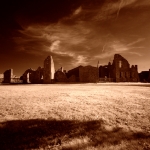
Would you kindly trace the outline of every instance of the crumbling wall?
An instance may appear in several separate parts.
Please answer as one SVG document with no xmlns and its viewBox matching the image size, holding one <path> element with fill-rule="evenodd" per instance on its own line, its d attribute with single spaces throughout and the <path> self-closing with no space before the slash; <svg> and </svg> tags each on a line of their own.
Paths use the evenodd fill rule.
<svg viewBox="0 0 150 150">
<path fill-rule="evenodd" d="M 140 73 L 139 74 L 140 82 L 150 82 L 150 70 L 148 71 L 143 71 Z"/>
<path fill-rule="evenodd" d="M 99 69 L 99 78 L 112 78 L 113 76 L 113 69 L 111 64 L 109 61 L 108 65 L 100 66 Z"/>
<path fill-rule="evenodd" d="M 73 75 L 77 77 L 75 78 L 79 78 L 79 68 L 83 66 L 79 66 L 77 67 L 72 69 L 67 72 L 67 78 L 69 78 Z"/>
<path fill-rule="evenodd" d="M 13 76 L 13 69 L 8 69 L 10 70 L 6 70 L 4 73 L 4 78 L 3 82 L 6 83 L 11 83 L 11 80 Z"/>
<path fill-rule="evenodd" d="M 130 69 L 130 65 L 129 63 L 125 58 L 118 54 L 116 54 L 114 55 L 113 66 L 113 70 L 112 68 L 113 73 L 113 77 L 114 77 L 116 82 L 138 82 L 139 80 L 138 72 L 137 67 L 137 65 L 134 66 L 133 64 L 131 68 Z"/>
<path fill-rule="evenodd" d="M 79 68 L 80 68 L 83 66 L 79 66 L 70 70 L 66 73 L 67 77 L 67 81 L 70 82 L 79 82 Z"/>
<path fill-rule="evenodd" d="M 43 82 L 42 75 L 43 77 L 43 68 L 39 67 L 38 68 L 37 70 L 30 69 L 32 68 L 26 70 L 22 76 L 23 83 L 26 83 L 39 84 Z"/>
<path fill-rule="evenodd" d="M 32 83 L 33 82 L 34 74 L 34 70 L 30 68 L 31 69 L 27 69 L 23 74 L 22 77 L 23 83 Z"/>
<path fill-rule="evenodd" d="M 148 82 L 150 82 L 150 70 L 149 68 L 149 73 Z"/>
<path fill-rule="evenodd" d="M 80 67 L 79 70 L 79 81 L 82 82 L 98 82 L 99 78 L 99 71 L 97 67 L 87 66 L 83 67 Z"/>
<path fill-rule="evenodd" d="M 39 83 L 37 84 L 43 83 L 43 78 L 42 80 L 43 75 L 43 71 L 44 69 L 40 67 L 38 67 L 38 68 L 34 73 L 33 83 Z"/>
<path fill-rule="evenodd" d="M 71 75 L 67 80 L 67 82 L 79 82 L 79 78 L 77 76 L 73 75 Z"/>
<path fill-rule="evenodd" d="M 67 82 L 67 77 L 65 73 L 61 71 L 57 71 L 55 74 L 55 81 L 58 82 Z"/>
<path fill-rule="evenodd" d="M 0 82 L 1 84 L 4 80 L 4 74 L 0 74 Z"/>
<path fill-rule="evenodd" d="M 52 56 L 48 56 L 44 61 L 44 70 L 43 79 L 43 83 L 47 84 L 48 83 L 52 83 L 54 81 L 54 77 L 55 71 L 54 64 Z"/>
</svg>

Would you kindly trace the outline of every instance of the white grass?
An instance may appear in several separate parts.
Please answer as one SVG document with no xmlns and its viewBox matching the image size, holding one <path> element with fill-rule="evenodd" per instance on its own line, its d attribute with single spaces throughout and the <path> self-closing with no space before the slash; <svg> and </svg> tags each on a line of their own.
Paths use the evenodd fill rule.
<svg viewBox="0 0 150 150">
<path fill-rule="evenodd" d="M 10 120 L 18 120 L 41 119 L 48 120 L 52 119 L 59 120 L 75 120 L 84 122 L 85 121 L 100 120 L 104 120 L 104 127 L 107 131 L 111 131 L 115 127 L 121 128 L 125 131 L 140 132 L 145 132 L 150 133 L 150 88 L 149 84 L 140 84 L 122 83 L 118 84 L 103 83 L 99 84 L 68 84 L 64 85 L 59 84 L 47 85 L 10 85 L 0 86 L 0 122 L 6 122 Z M 87 137 L 83 140 L 77 139 L 72 139 L 69 144 L 73 145 L 72 141 L 75 140 L 79 143 L 82 141 L 87 144 L 89 139 Z M 118 148 L 116 147 L 114 148 L 118 149 L 125 146 L 123 145 Z M 108 148 L 111 149 L 111 146 Z"/>
</svg>

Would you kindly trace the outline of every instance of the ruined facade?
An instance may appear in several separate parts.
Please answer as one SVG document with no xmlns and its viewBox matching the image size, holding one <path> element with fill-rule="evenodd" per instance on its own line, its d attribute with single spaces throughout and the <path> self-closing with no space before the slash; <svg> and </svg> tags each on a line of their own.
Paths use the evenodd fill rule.
<svg viewBox="0 0 150 150">
<path fill-rule="evenodd" d="M 52 56 L 48 56 L 44 61 L 44 68 L 40 67 L 39 66 L 37 70 L 30 69 L 32 68 L 26 70 L 20 78 L 16 77 L 13 73 L 13 69 L 5 70 L 4 74 L 0 74 L 0 82 L 7 83 L 21 83 L 22 80 L 24 84 L 25 83 L 39 84 L 43 83 L 47 84 L 57 82 L 65 82 L 63 83 L 69 82 L 67 83 L 76 82 L 86 82 L 84 83 L 93 82 L 98 82 L 102 81 L 107 82 L 139 82 L 137 81 L 146 82 L 150 82 L 150 70 L 148 71 L 144 71 L 138 74 L 138 69 L 137 65 L 132 65 L 130 68 L 130 65 L 128 61 L 123 57 L 119 54 L 115 54 L 114 57 L 113 61 L 111 64 L 110 62 L 106 65 L 94 67 L 92 66 L 79 66 L 70 70 L 67 73 L 62 67 L 55 72 L 54 64 Z"/>
<path fill-rule="evenodd" d="M 77 67 L 73 69 L 68 71 L 67 75 L 69 83 L 70 82 L 88 82 L 86 83 L 91 82 L 98 82 L 99 77 L 98 76 L 98 69 L 97 67 L 87 66 L 81 66 Z"/>
<path fill-rule="evenodd" d="M 125 58 L 118 54 L 116 54 L 115 53 L 114 58 L 112 65 L 109 61 L 108 65 L 102 66 L 99 67 L 99 78 L 107 78 L 112 80 L 110 81 L 119 82 L 138 82 L 139 80 L 138 70 L 137 65 L 132 65 L 131 68 L 129 63 Z"/>
<path fill-rule="evenodd" d="M 23 83 L 27 83 L 38 84 L 43 83 L 43 68 L 39 67 L 38 68 L 37 70 L 30 69 L 32 68 L 26 70 L 22 76 L 21 78 L 23 81 Z"/>
<path fill-rule="evenodd" d="M 13 69 L 9 69 L 7 70 L 2 74 L 1 74 L 0 78 L 0 82 L 3 83 L 22 83 L 22 80 L 21 82 L 20 77 L 17 77 L 17 76 L 13 74 Z"/>
<path fill-rule="evenodd" d="M 140 82 L 150 82 L 150 68 L 149 71 L 143 71 L 140 73 L 139 74 Z"/>
<path fill-rule="evenodd" d="M 4 74 L 0 74 L 0 83 L 2 83 L 4 79 Z"/>
<path fill-rule="evenodd" d="M 55 82 L 67 82 L 67 76 L 66 75 L 63 71 L 59 70 L 55 72 L 54 79 L 55 77 Z"/>
<path fill-rule="evenodd" d="M 98 82 L 99 78 L 99 74 L 98 69 L 97 67 L 90 66 L 86 66 L 84 67 L 80 67 L 79 70 L 79 81 L 82 82 L 88 82 L 86 83 L 90 82 L 94 82 L 92 83 L 97 82 Z"/>
<path fill-rule="evenodd" d="M 44 68 L 40 67 L 39 66 L 37 70 L 31 69 L 31 68 L 26 70 L 21 77 L 21 80 L 23 80 L 23 83 L 39 84 L 44 83 L 52 83 L 52 82 L 54 79 L 54 72 L 55 74 L 54 63 L 52 57 L 53 56 L 48 56 L 44 61 Z"/>
<path fill-rule="evenodd" d="M 55 71 L 54 64 L 52 56 L 48 56 L 44 61 L 44 70 L 43 74 L 44 72 L 43 77 L 43 83 L 48 84 L 49 83 L 53 83 L 54 81 L 54 75 Z"/>
<path fill-rule="evenodd" d="M 3 83 L 11 83 L 11 79 L 13 78 L 13 69 L 8 69 L 10 70 L 6 70 L 4 73 L 4 78 Z"/>
<path fill-rule="evenodd" d="M 68 81 L 69 82 L 79 82 L 79 68 L 83 67 L 84 66 L 79 66 L 77 67 L 72 69 L 68 71 L 66 75 L 67 75 Z"/>
</svg>

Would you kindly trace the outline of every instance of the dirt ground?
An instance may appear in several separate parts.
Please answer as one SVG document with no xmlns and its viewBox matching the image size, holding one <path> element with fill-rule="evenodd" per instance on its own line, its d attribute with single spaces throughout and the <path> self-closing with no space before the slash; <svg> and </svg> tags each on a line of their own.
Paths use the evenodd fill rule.
<svg viewBox="0 0 150 150">
<path fill-rule="evenodd" d="M 96 150 L 100 149 L 105 150 L 121 150 L 125 149 L 146 150 L 150 150 L 150 84 L 134 83 L 100 83 L 96 84 L 72 84 L 30 85 L 0 85 L 0 149 L 71 149 L 83 149 Z"/>
</svg>

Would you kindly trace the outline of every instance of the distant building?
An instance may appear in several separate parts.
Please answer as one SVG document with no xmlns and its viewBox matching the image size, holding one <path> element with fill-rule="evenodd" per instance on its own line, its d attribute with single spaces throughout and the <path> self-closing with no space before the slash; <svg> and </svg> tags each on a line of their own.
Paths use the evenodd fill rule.
<svg viewBox="0 0 150 150">
<path fill-rule="evenodd" d="M 0 74 L 0 83 L 2 83 L 4 79 L 4 74 Z"/>
<path fill-rule="evenodd" d="M 43 79 L 43 83 L 47 84 L 48 83 L 53 83 L 54 81 L 54 75 L 55 71 L 54 64 L 52 56 L 49 56 L 45 59 L 44 64 L 44 70 Z"/>
<path fill-rule="evenodd" d="M 59 70 L 57 71 L 56 71 L 54 76 L 55 78 L 55 82 L 67 82 L 68 81 L 67 78 L 66 73 Z"/>
<path fill-rule="evenodd" d="M 138 70 L 137 65 L 132 65 L 131 68 L 129 63 L 125 58 L 118 54 L 116 54 L 115 53 L 114 58 L 112 65 L 109 61 L 108 65 L 102 66 L 99 67 L 99 78 L 101 79 L 105 79 L 106 81 L 110 81 L 109 80 L 114 82 L 138 82 L 139 80 Z M 108 80 L 106 79 L 110 79 Z"/>
<path fill-rule="evenodd" d="M 72 82 L 70 81 L 75 82 L 84 82 L 88 83 L 91 82 L 95 83 L 93 82 L 98 82 L 99 79 L 98 74 L 98 69 L 97 67 L 89 66 L 81 66 L 77 67 L 73 69 L 68 71 L 67 76 L 69 81 Z"/>
<path fill-rule="evenodd" d="M 9 69 L 7 70 L 3 73 L 0 78 L 1 78 L 0 80 L 1 83 L 22 83 L 22 80 L 21 82 L 20 77 L 18 77 L 15 75 L 13 75 L 13 69 Z M 1 77 L 2 77 L 4 78 L 2 79 Z"/>
<path fill-rule="evenodd" d="M 140 73 L 139 74 L 140 82 L 150 82 L 150 68 L 149 71 L 143 71 Z"/>
<path fill-rule="evenodd" d="M 6 70 L 4 73 L 4 78 L 3 83 L 11 83 L 11 80 L 13 76 L 13 69 L 8 69 L 10 70 Z"/>
<path fill-rule="evenodd" d="M 89 83 L 90 82 L 94 83 L 99 81 L 99 72 L 97 67 L 90 66 L 86 66 L 84 67 L 80 67 L 79 70 L 79 81 L 81 82 L 85 82 Z"/>
<path fill-rule="evenodd" d="M 39 66 L 37 70 L 31 69 L 31 68 L 26 70 L 23 74 L 21 78 L 22 81 L 23 79 L 23 83 L 27 83 L 38 84 L 45 83 L 43 84 L 53 83 L 54 81 L 54 75 L 55 71 L 54 64 L 52 57 L 53 56 L 48 56 L 44 61 L 44 68 L 40 67 Z"/>
<path fill-rule="evenodd" d="M 23 83 L 27 83 L 38 84 L 43 83 L 43 71 L 44 69 L 40 67 L 39 66 L 37 70 L 30 69 L 32 68 L 26 70 L 22 76 L 21 78 L 23 81 Z"/>
<path fill-rule="evenodd" d="M 57 82 L 79 82 L 83 83 L 98 82 L 104 81 L 105 82 L 140 82 L 138 81 L 145 82 L 150 82 L 150 70 L 148 71 L 142 71 L 142 72 L 138 74 L 138 69 L 137 65 L 132 65 L 130 68 L 130 65 L 128 61 L 123 57 L 119 54 L 115 54 L 114 56 L 113 63 L 109 62 L 107 65 L 99 66 L 99 62 L 98 61 L 97 67 L 89 66 L 79 66 L 70 70 L 67 73 L 62 67 L 55 72 L 54 62 L 52 56 L 48 56 L 44 61 L 44 68 L 40 67 L 39 66 L 37 70 L 31 69 L 32 68 L 26 70 L 20 78 L 14 75 L 13 74 L 13 69 L 6 70 L 3 74 L 0 74 L 0 82 L 7 83 L 21 83 L 21 82 L 25 83 L 40 84 L 42 83 L 47 84 Z"/>
<path fill-rule="evenodd" d="M 79 82 L 79 68 L 83 67 L 84 66 L 79 66 L 77 67 L 72 69 L 67 72 L 67 74 L 66 74 L 69 82 Z"/>
</svg>

